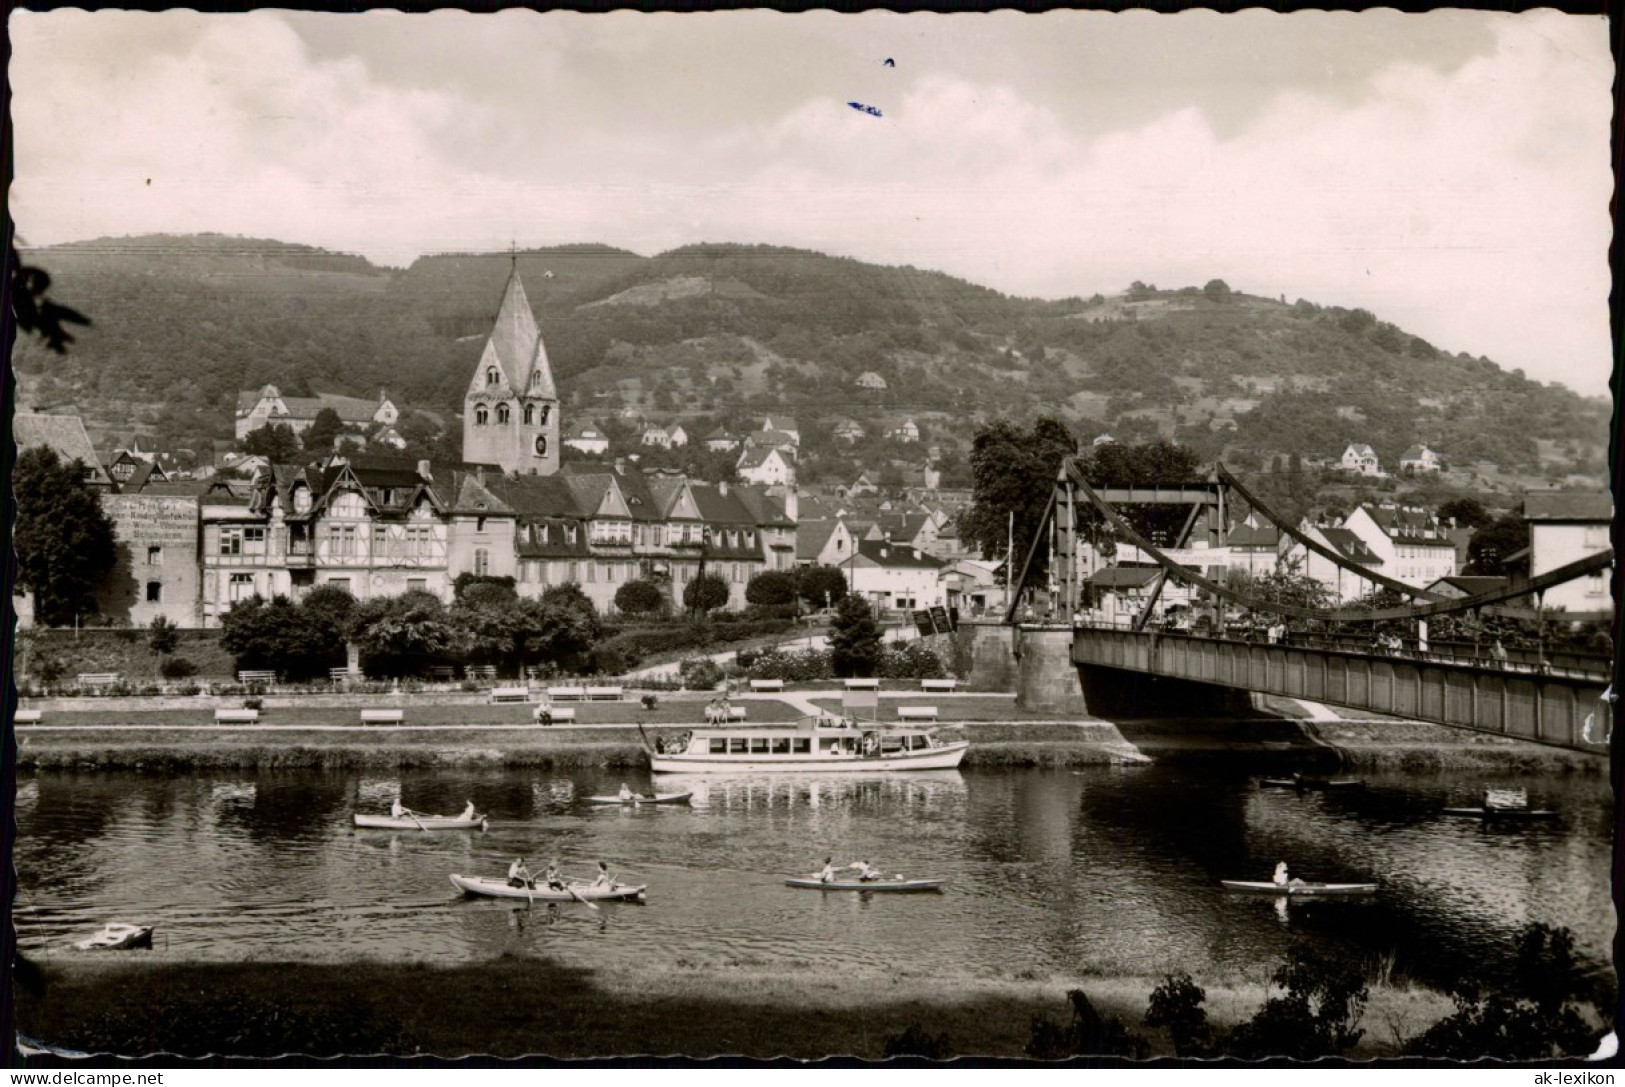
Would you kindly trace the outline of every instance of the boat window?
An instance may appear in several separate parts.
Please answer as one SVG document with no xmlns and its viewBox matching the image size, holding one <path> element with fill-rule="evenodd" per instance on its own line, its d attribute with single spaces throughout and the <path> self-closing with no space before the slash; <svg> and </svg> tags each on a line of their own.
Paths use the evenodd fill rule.
<svg viewBox="0 0 1625 1087">
<path fill-rule="evenodd" d="M 811 754 L 811 743 L 810 738 L 796 738 L 793 742 L 793 749 L 795 754 Z"/>
<path fill-rule="evenodd" d="M 727 751 L 728 742 L 726 738 L 712 738 L 709 742 L 709 753 L 714 754 L 725 754 Z"/>
<path fill-rule="evenodd" d="M 837 738 L 835 739 L 827 739 L 823 741 L 825 752 L 838 753 L 841 748 L 841 740 Z"/>
<path fill-rule="evenodd" d="M 733 738 L 729 740 L 729 747 L 730 753 L 742 754 L 747 753 L 747 740 L 744 738 Z"/>
<path fill-rule="evenodd" d="M 772 742 L 772 754 L 790 754 L 790 740 L 787 736 L 786 738 L 775 738 Z"/>
<path fill-rule="evenodd" d="M 750 749 L 752 754 L 764 754 L 769 752 L 769 740 L 765 737 L 755 737 L 750 740 Z"/>
</svg>

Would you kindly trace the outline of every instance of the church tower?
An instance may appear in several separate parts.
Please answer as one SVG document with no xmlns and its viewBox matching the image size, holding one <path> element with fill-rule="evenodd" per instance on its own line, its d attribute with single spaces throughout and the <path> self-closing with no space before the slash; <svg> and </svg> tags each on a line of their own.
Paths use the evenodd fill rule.
<svg viewBox="0 0 1625 1087">
<path fill-rule="evenodd" d="M 559 467 L 559 405 L 557 391 L 541 335 L 515 265 L 504 292 L 500 309 L 465 396 L 463 412 L 463 459 L 467 462 L 499 465 L 508 474 L 554 475 Z"/>
</svg>

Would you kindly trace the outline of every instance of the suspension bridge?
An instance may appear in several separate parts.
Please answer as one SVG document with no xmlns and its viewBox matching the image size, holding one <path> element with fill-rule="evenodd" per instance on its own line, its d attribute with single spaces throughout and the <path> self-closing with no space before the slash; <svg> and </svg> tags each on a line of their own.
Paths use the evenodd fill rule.
<svg viewBox="0 0 1625 1087">
<path fill-rule="evenodd" d="M 1611 745 L 1614 660 L 1608 656 L 1546 650 L 1513 654 L 1479 645 L 1429 643 L 1428 622 L 1448 615 L 1532 619 L 1544 630 L 1542 600 L 1548 589 L 1612 569 L 1612 550 L 1592 554 L 1541 575 L 1454 599 L 1399 580 L 1356 562 L 1280 517 L 1221 465 L 1208 480 L 1165 487 L 1094 487 L 1085 478 L 1080 458 L 1068 457 L 1059 470 L 1051 498 L 1015 585 L 1007 614 L 1024 696 L 1033 701 L 1075 700 L 1097 715 L 1195 716 L 1236 710 L 1258 692 L 1604 754 Z M 1230 508 L 1239 500 L 1300 547 L 1377 588 L 1392 590 L 1403 603 L 1394 607 L 1306 606 L 1261 595 L 1244 579 L 1231 579 L 1191 558 L 1223 554 Z M 1102 540 L 1133 549 L 1156 567 L 1133 615 L 1106 622 L 1080 609 Z M 1218 619 L 1206 630 L 1167 630 L 1153 624 L 1157 601 L 1170 581 L 1187 587 L 1215 608 Z M 1064 624 L 1023 622 L 1021 602 L 1039 587 L 1074 620 Z M 1225 609 L 1274 617 L 1264 638 L 1226 637 Z M 1184 516 L 1164 517 L 1159 547 L 1124 515 L 1135 508 L 1183 509 Z M 1375 640 L 1369 632 L 1400 623 L 1411 633 L 1404 639 Z"/>
</svg>

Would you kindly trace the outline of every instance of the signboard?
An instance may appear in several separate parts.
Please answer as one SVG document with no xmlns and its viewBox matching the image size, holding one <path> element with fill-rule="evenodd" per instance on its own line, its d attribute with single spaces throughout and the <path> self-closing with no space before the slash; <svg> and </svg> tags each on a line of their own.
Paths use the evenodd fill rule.
<svg viewBox="0 0 1625 1087">
<path fill-rule="evenodd" d="M 947 634 L 952 633 L 956 626 L 951 620 L 948 609 L 941 605 L 930 608 L 931 619 L 937 633 Z"/>
<path fill-rule="evenodd" d="M 929 637 L 936 632 L 933 624 L 932 613 L 928 610 L 917 610 L 912 613 L 913 620 L 922 637 Z"/>
</svg>

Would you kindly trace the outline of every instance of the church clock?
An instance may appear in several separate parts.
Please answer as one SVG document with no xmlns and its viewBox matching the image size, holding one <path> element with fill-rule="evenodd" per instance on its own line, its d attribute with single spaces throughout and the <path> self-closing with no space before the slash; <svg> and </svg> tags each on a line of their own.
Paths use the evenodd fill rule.
<svg viewBox="0 0 1625 1087">
<path fill-rule="evenodd" d="M 548 445 L 546 435 L 539 435 L 535 437 L 533 445 L 536 456 L 546 456 Z"/>
</svg>

